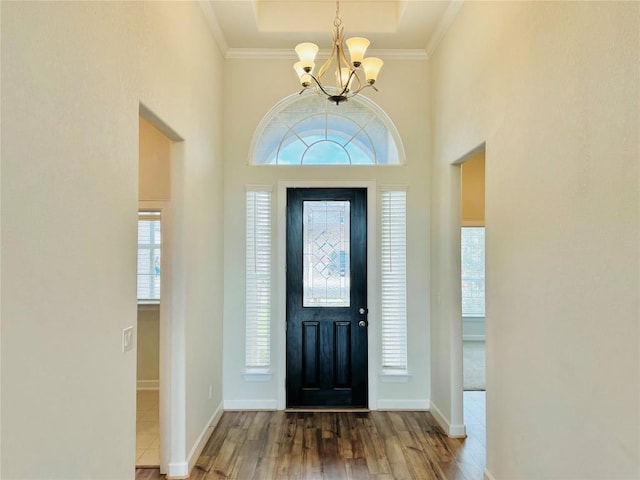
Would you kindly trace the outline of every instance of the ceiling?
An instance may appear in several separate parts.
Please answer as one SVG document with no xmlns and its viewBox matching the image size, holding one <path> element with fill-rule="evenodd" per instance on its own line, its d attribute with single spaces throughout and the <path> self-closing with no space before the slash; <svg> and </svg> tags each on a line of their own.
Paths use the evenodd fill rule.
<svg viewBox="0 0 640 480">
<path fill-rule="evenodd" d="M 201 0 L 201 5 L 213 34 L 225 56 L 248 54 L 252 51 L 290 52 L 294 56 L 293 48 L 298 43 L 311 41 L 326 49 L 330 48 L 330 33 L 336 13 L 336 3 L 332 0 Z M 370 50 L 411 52 L 415 55 L 430 55 L 457 13 L 463 0 L 340 0 L 340 15 L 346 38 L 353 36 L 364 36 L 371 41 Z"/>
</svg>

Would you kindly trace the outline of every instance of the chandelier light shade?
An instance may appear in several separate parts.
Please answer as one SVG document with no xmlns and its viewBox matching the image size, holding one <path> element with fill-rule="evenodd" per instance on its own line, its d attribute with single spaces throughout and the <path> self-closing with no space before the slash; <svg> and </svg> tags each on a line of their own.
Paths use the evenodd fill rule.
<svg viewBox="0 0 640 480">
<path fill-rule="evenodd" d="M 329 100 L 337 105 L 360 92 L 367 87 L 371 87 L 377 91 L 375 85 L 380 70 L 383 65 L 383 61 L 375 57 L 363 57 L 370 43 L 368 39 L 361 37 L 352 37 L 344 41 L 342 22 L 339 16 L 339 1 L 336 1 L 336 16 L 333 23 L 332 36 L 332 47 L 329 57 L 316 74 L 314 74 L 315 58 L 319 49 L 317 45 L 308 42 L 298 44 L 295 48 L 299 61 L 293 65 L 303 89 L 300 94 L 307 90 L 315 90 L 318 94 L 326 96 Z M 332 68 L 335 78 L 335 86 L 329 86 L 323 83 L 323 77 Z M 350 62 L 346 59 L 344 43 L 349 51 Z M 364 80 L 360 79 L 364 72 Z"/>
</svg>

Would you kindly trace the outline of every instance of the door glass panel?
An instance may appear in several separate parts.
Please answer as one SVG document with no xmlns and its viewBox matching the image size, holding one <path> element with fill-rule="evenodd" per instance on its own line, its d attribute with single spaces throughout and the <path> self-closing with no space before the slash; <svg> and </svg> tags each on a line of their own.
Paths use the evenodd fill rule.
<svg viewBox="0 0 640 480">
<path fill-rule="evenodd" d="M 350 201 L 303 201 L 303 247 L 304 251 L 303 272 L 303 307 L 350 307 Z"/>
</svg>

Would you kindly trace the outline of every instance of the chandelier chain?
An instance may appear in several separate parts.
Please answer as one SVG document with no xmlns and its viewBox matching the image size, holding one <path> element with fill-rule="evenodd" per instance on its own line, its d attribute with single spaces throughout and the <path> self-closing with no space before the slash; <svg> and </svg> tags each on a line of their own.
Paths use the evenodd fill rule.
<svg viewBox="0 0 640 480">
<path fill-rule="evenodd" d="M 341 26 L 342 22 L 339 15 L 339 0 L 337 0 L 336 3 L 336 15 L 333 24 L 336 28 L 337 27 Z"/>
</svg>

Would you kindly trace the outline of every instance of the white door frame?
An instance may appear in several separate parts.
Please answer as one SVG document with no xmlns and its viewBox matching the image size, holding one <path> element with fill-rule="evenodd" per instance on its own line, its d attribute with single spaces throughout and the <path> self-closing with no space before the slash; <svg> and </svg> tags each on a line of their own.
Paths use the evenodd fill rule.
<svg viewBox="0 0 640 480">
<path fill-rule="evenodd" d="M 378 356 L 377 352 L 379 325 L 378 319 L 379 291 L 378 285 L 377 244 L 376 228 L 377 210 L 377 187 L 375 181 L 341 181 L 321 180 L 315 181 L 293 180 L 277 181 L 277 202 L 276 219 L 277 223 L 276 242 L 277 247 L 276 256 L 277 288 L 276 325 L 274 339 L 276 344 L 277 358 L 277 408 L 281 410 L 286 408 L 286 247 L 286 209 L 287 197 L 286 193 L 288 188 L 367 188 L 367 295 L 369 328 L 368 329 L 368 404 L 370 410 L 377 410 L 377 376 Z"/>
</svg>

